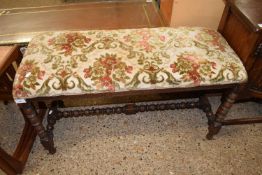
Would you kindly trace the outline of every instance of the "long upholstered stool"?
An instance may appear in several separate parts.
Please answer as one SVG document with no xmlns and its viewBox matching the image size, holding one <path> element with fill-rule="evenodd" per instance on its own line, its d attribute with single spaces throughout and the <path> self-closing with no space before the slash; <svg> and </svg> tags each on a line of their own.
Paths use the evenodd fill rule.
<svg viewBox="0 0 262 175">
<path fill-rule="evenodd" d="M 247 73 L 239 58 L 219 33 L 209 29 L 195 27 L 191 28 L 183 27 L 179 28 L 156 28 L 109 30 L 71 31 L 50 32 L 41 34 L 33 38 L 29 44 L 22 61 L 17 71 L 13 88 L 13 96 L 23 113 L 35 128 L 42 144 L 51 153 L 55 153 L 53 138 L 53 131 L 55 122 L 63 117 L 97 115 L 102 114 L 132 114 L 139 112 L 162 110 L 192 108 L 200 108 L 205 112 L 208 119 L 209 131 L 206 138 L 211 139 L 220 129 L 228 111 L 234 102 L 241 87 L 247 80 Z M 199 96 L 199 101 L 195 102 L 169 103 L 138 105 L 133 103 L 121 106 L 89 109 L 72 111 L 58 109 L 63 106 L 62 100 L 70 98 L 78 100 L 99 97 L 108 98 L 122 96 L 184 92 L 188 93 L 197 91 L 206 92 Z M 206 95 L 210 89 L 228 89 L 232 91 L 226 96 L 215 115 L 212 111 Z M 39 118 L 35 109 L 38 102 L 46 102 L 50 102 L 46 130 Z"/>
</svg>

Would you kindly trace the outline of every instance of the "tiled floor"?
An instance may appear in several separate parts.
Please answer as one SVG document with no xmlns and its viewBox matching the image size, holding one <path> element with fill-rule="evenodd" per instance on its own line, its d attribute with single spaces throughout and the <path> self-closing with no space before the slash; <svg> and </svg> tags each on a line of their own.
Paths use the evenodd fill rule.
<svg viewBox="0 0 262 175">
<path fill-rule="evenodd" d="M 191 174 L 206 174 L 210 175 L 217 174 L 257 175 L 262 174 L 262 124 L 224 127 L 214 141 L 208 141 L 204 138 L 207 131 L 206 119 L 202 112 L 197 109 L 185 110 L 158 112 L 141 113 L 136 115 L 121 115 L 99 116 L 65 119 L 63 119 L 55 125 L 55 144 L 58 152 L 54 155 L 49 155 L 42 147 L 37 139 L 25 169 L 24 174 L 96 174 L 153 174 L 169 175 L 178 174 L 186 175 Z M 7 107 L 1 105 L 0 121 L 1 134 L 0 132 L 1 146 L 11 151 L 14 147 L 15 140 L 19 137 L 18 129 L 22 127 L 23 121 L 15 105 L 12 104 Z M 262 115 L 262 104 L 250 103 L 236 104 L 228 116 L 247 116 Z M 216 109 L 220 99 L 212 97 L 211 100 Z M 15 126 L 14 130 L 11 127 Z"/>
</svg>

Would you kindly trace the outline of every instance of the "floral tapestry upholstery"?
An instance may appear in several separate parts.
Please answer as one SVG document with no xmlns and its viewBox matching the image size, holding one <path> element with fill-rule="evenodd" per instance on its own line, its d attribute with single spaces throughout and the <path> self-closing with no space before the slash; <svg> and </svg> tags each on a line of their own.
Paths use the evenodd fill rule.
<svg viewBox="0 0 262 175">
<path fill-rule="evenodd" d="M 225 40 L 218 32 L 208 29 L 195 27 L 168 28 L 164 28 L 107 30 L 74 31 L 52 32 L 44 33 L 34 37 L 29 44 L 22 61 L 17 71 L 13 87 L 13 95 L 15 99 L 67 95 L 76 95 L 92 93 L 114 92 L 136 90 L 197 87 L 224 84 L 241 83 L 247 81 L 247 73 L 241 61 Z"/>
</svg>

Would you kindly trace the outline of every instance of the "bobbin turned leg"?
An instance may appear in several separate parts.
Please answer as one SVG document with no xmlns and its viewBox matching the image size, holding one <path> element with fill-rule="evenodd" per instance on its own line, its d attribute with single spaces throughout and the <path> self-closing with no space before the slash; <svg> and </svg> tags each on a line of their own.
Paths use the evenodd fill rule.
<svg viewBox="0 0 262 175">
<path fill-rule="evenodd" d="M 204 111 L 208 120 L 208 125 L 209 125 L 215 120 L 215 116 L 212 110 L 211 105 L 209 101 L 207 96 L 205 95 L 204 95 L 200 97 L 199 100 L 199 108 L 203 110 L 203 113 Z"/>
<path fill-rule="evenodd" d="M 37 133 L 40 138 L 40 141 L 44 148 L 48 150 L 50 154 L 54 154 L 56 150 L 55 151 L 53 140 L 51 139 L 50 138 L 45 130 L 45 129 L 42 123 L 41 119 L 37 114 L 35 108 L 32 103 L 29 102 L 25 103 L 19 104 L 19 106 L 25 118 L 27 118 L 31 124 L 35 129 Z"/>
<path fill-rule="evenodd" d="M 54 135 L 53 133 L 54 125 L 55 124 L 57 119 L 56 118 L 56 110 L 52 109 L 51 110 L 50 108 L 49 113 L 47 117 L 47 122 L 46 131 L 48 135 L 48 137 L 50 140 L 50 141 L 53 145 L 54 148 L 54 143 L 53 139 Z"/>
<path fill-rule="evenodd" d="M 215 116 L 214 120 L 212 120 L 209 122 L 208 133 L 206 137 L 206 138 L 210 140 L 214 138 L 212 137 L 217 134 L 220 130 L 222 126 L 222 123 L 221 123 L 226 117 L 226 116 L 237 98 L 238 94 L 244 86 L 242 85 L 236 85 L 238 86 L 234 87 L 224 99 L 217 110 Z"/>
<path fill-rule="evenodd" d="M 65 107 L 63 101 L 54 101 L 53 103 L 52 101 L 51 108 L 49 110 L 47 117 L 47 123 L 46 130 L 47 128 L 47 133 L 49 137 L 52 141 L 53 144 L 53 140 L 54 134 L 53 135 L 54 125 L 55 125 L 57 120 L 59 120 L 62 116 L 61 117 L 61 113 L 58 112 L 57 108 L 61 108 Z"/>
</svg>

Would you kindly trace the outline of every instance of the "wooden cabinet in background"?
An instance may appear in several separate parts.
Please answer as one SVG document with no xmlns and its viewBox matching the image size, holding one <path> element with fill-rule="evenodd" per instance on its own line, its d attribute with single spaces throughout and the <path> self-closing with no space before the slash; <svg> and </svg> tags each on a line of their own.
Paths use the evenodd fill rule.
<svg viewBox="0 0 262 175">
<path fill-rule="evenodd" d="M 262 1 L 258 0 L 227 0 L 225 9 L 219 26 L 218 30 L 226 39 L 231 46 L 236 52 L 239 56 L 244 64 L 248 72 L 249 77 L 249 81 L 247 87 L 240 97 L 240 99 L 255 97 L 262 98 L 262 29 L 259 24 L 262 24 Z"/>
<path fill-rule="evenodd" d="M 164 20 L 168 26 L 169 26 L 171 22 L 172 12 L 173 4 L 173 0 L 160 0 L 160 11 L 162 15 Z"/>
</svg>

